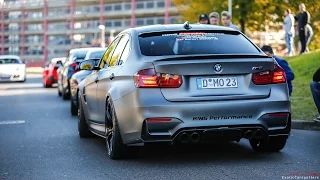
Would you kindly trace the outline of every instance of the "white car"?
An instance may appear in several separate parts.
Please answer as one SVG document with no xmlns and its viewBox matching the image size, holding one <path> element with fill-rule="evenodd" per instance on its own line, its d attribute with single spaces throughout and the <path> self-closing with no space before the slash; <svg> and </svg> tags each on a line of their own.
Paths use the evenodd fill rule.
<svg viewBox="0 0 320 180">
<path fill-rule="evenodd" d="M 3 81 L 17 81 L 24 82 L 26 79 L 26 64 L 22 62 L 22 61 L 19 56 L 13 55 L 1 55 L 0 58 L 0 82 Z"/>
</svg>

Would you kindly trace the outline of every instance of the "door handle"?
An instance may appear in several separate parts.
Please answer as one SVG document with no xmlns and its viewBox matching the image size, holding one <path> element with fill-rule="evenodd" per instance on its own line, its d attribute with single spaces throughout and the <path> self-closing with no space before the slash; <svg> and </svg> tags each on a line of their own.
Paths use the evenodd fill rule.
<svg viewBox="0 0 320 180">
<path fill-rule="evenodd" d="M 95 77 L 97 78 L 93 81 L 96 83 L 99 81 L 98 77 Z"/>
<path fill-rule="evenodd" d="M 115 76 L 114 77 L 114 73 L 113 73 L 109 76 L 110 80 L 113 80 Z"/>
</svg>

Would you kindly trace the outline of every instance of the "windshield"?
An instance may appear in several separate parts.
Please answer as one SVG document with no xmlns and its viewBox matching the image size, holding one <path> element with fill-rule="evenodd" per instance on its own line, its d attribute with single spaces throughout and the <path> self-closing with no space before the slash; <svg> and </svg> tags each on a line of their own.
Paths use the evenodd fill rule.
<svg viewBox="0 0 320 180">
<path fill-rule="evenodd" d="M 159 33 L 143 34 L 139 36 L 139 41 L 140 45 L 141 53 L 146 56 L 154 56 L 177 55 L 184 55 L 207 54 L 261 54 L 259 50 L 247 39 L 243 35 L 238 32 L 234 31 L 211 31 L 209 32 L 173 32 L 165 33 L 167 32 Z"/>
<path fill-rule="evenodd" d="M 5 59 L 7 58 L 3 59 L 0 59 L 0 64 L 19 64 L 20 63 L 19 60 L 10 58 Z"/>
<path fill-rule="evenodd" d="M 102 51 L 98 51 L 90 54 L 89 60 L 90 59 L 101 59 L 105 51 L 104 50 Z"/>
</svg>

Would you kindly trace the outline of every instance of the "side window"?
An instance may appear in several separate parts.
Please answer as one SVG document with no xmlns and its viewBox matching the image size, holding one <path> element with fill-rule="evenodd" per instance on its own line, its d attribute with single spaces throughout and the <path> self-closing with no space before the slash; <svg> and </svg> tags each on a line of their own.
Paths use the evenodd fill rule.
<svg viewBox="0 0 320 180">
<path fill-rule="evenodd" d="M 125 47 L 129 39 L 129 34 L 128 36 L 127 34 L 122 36 L 120 41 L 117 46 L 108 64 L 109 64 L 110 67 L 116 66 L 121 55 L 124 50 Z"/>
<path fill-rule="evenodd" d="M 114 50 L 119 41 L 120 38 L 118 38 L 114 40 L 109 46 L 104 54 L 102 58 L 99 66 L 101 69 L 109 67 L 108 66 L 108 61 L 111 57 L 112 53 Z"/>
<path fill-rule="evenodd" d="M 118 62 L 118 65 L 120 65 L 124 64 L 127 60 L 129 55 L 130 47 L 130 41 L 128 41 L 124 50 Z"/>
</svg>

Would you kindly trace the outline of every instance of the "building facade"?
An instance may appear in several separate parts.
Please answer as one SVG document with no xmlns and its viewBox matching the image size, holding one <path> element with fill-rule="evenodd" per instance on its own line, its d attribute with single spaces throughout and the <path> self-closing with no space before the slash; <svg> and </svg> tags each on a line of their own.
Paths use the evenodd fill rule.
<svg viewBox="0 0 320 180">
<path fill-rule="evenodd" d="M 160 24 L 168 24 L 175 23 L 178 16 L 177 10 L 172 4 L 170 0 L 4 0 L 0 1 L 1 7 L 1 33 L 0 54 L 5 54 L 18 55 L 24 60 L 28 61 L 30 66 L 37 66 L 41 65 L 48 60 L 57 57 L 65 57 L 70 49 L 74 48 L 96 46 L 100 46 L 103 32 L 98 26 L 105 25 L 105 43 L 107 44 L 112 36 L 127 28 L 147 25 Z"/>
</svg>

